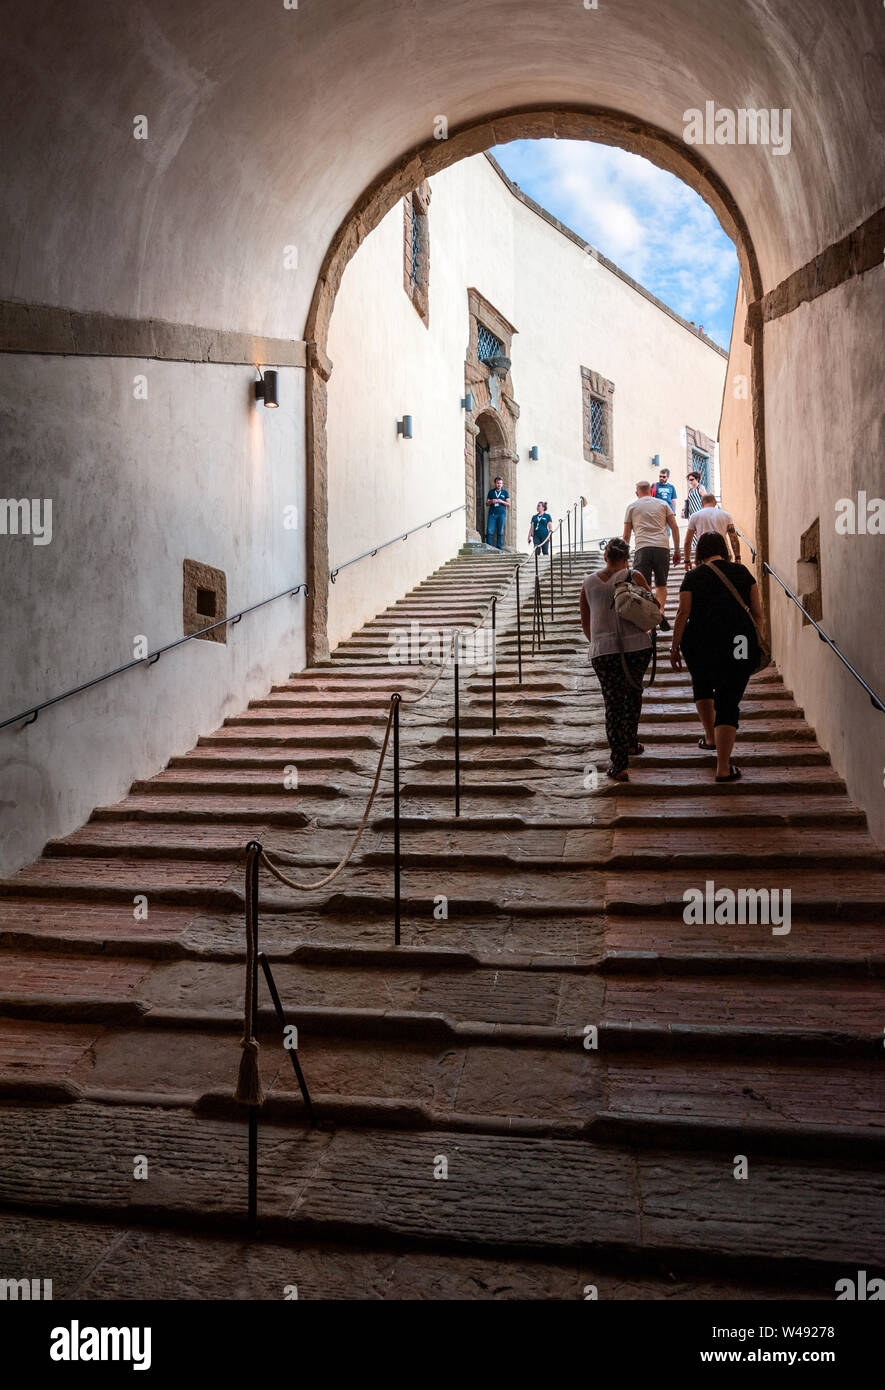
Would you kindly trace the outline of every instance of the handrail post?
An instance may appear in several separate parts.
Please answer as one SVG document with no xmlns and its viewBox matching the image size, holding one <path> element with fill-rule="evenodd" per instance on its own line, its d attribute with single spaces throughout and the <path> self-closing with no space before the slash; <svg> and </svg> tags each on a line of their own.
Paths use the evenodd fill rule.
<svg viewBox="0 0 885 1390">
<path fill-rule="evenodd" d="M 249 1235 L 254 1237 L 257 1231 L 258 1209 L 258 1136 L 259 1106 L 251 1103 L 248 1107 L 248 1153 L 247 1224 Z M 256 1020 L 253 1025 L 257 1032 L 258 950 L 259 924 L 258 908 L 259 890 L 259 870 L 262 845 L 257 841 L 252 841 L 247 847 L 247 856 L 250 848 L 256 851 L 249 860 L 249 872 L 245 890 L 250 899 L 254 938 L 254 953 L 251 984 L 254 1016 Z"/>
<path fill-rule="evenodd" d="M 454 762 L 455 784 L 455 818 L 460 817 L 460 723 L 459 700 L 459 681 L 461 638 L 460 630 L 456 630 L 455 635 L 454 660 L 454 735 L 455 743 Z"/>
<path fill-rule="evenodd" d="M 401 931 L 401 881 L 400 858 L 400 798 L 399 715 L 401 696 L 398 692 L 391 696 L 393 703 L 393 767 L 394 789 L 394 931 L 395 945 L 400 945 Z"/>
<path fill-rule="evenodd" d="M 584 547 L 583 526 L 583 505 L 580 510 L 580 522 L 581 544 L 581 553 L 583 554 Z"/>
<path fill-rule="evenodd" d="M 560 566 L 560 596 L 563 597 L 564 588 L 563 559 L 563 549 L 562 518 L 560 518 L 559 525 Z"/>
<path fill-rule="evenodd" d="M 550 606 L 551 624 L 555 620 L 554 603 L 554 562 L 552 535 L 549 543 L 550 573 Z"/>
<path fill-rule="evenodd" d="M 571 525 L 571 509 L 567 513 L 567 546 L 569 561 L 569 566 L 568 566 L 570 577 L 572 572 L 572 566 L 571 562 L 572 554 Z"/>
<path fill-rule="evenodd" d="M 497 596 L 492 599 L 492 624 L 491 628 L 492 634 L 492 733 L 494 737 L 497 732 L 497 698 L 496 681 L 497 677 L 496 662 L 496 616 Z"/>
<path fill-rule="evenodd" d="M 522 666 L 521 633 L 520 596 L 520 564 L 516 570 L 516 608 L 517 630 L 518 668 L 518 684 L 522 686 Z"/>
</svg>

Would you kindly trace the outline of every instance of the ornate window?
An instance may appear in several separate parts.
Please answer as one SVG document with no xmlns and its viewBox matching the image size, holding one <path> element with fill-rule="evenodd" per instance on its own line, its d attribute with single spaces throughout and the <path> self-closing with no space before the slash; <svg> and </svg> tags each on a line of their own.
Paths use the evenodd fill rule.
<svg viewBox="0 0 885 1390">
<path fill-rule="evenodd" d="M 429 290 L 430 256 L 429 209 L 431 194 L 429 183 L 425 180 L 415 191 L 404 199 L 404 288 L 425 325 L 429 327 Z"/>
<path fill-rule="evenodd" d="M 595 372 L 581 366 L 583 433 L 583 450 L 585 459 L 597 466 L 612 470 L 614 466 L 613 453 L 613 398 L 614 384 Z"/>
</svg>

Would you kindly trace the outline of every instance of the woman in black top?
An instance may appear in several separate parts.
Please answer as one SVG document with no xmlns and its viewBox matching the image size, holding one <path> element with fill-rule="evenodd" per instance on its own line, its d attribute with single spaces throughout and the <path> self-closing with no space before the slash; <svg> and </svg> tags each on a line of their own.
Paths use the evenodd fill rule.
<svg viewBox="0 0 885 1390">
<path fill-rule="evenodd" d="M 736 781 L 742 774 L 730 761 L 739 721 L 739 705 L 750 676 L 759 663 L 759 647 L 753 620 L 713 570 L 717 569 L 732 583 L 759 626 L 763 620 L 756 579 L 742 564 L 729 562 L 726 541 L 719 533 L 708 533 L 697 541 L 695 569 L 686 574 L 681 587 L 679 606 L 674 626 L 670 656 L 673 669 L 681 669 L 683 655 L 692 677 L 693 695 L 705 733 L 698 746 L 717 751 L 716 781 Z"/>
</svg>

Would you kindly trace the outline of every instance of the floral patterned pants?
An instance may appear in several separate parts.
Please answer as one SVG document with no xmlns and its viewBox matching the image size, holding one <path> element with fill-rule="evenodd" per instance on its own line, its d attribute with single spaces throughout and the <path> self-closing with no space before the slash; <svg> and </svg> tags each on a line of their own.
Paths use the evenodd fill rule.
<svg viewBox="0 0 885 1390">
<path fill-rule="evenodd" d="M 611 764 L 613 772 L 620 772 L 627 768 L 630 753 L 636 744 L 642 701 L 642 678 L 651 658 L 651 647 L 625 653 L 624 658 L 629 672 L 638 689 L 632 685 L 625 674 L 620 653 L 609 654 L 593 658 L 591 663 L 600 683 L 604 700 L 606 734 L 611 752 Z"/>
</svg>

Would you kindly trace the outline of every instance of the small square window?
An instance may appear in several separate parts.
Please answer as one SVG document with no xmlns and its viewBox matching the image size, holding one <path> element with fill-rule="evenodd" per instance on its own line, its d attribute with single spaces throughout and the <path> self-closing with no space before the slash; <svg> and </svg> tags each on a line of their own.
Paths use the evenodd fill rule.
<svg viewBox="0 0 885 1390">
<path fill-rule="evenodd" d="M 185 635 L 195 635 L 202 640 L 225 644 L 227 639 L 227 628 L 223 621 L 227 614 L 226 574 L 219 569 L 186 558 L 183 563 L 183 630 Z"/>
</svg>

